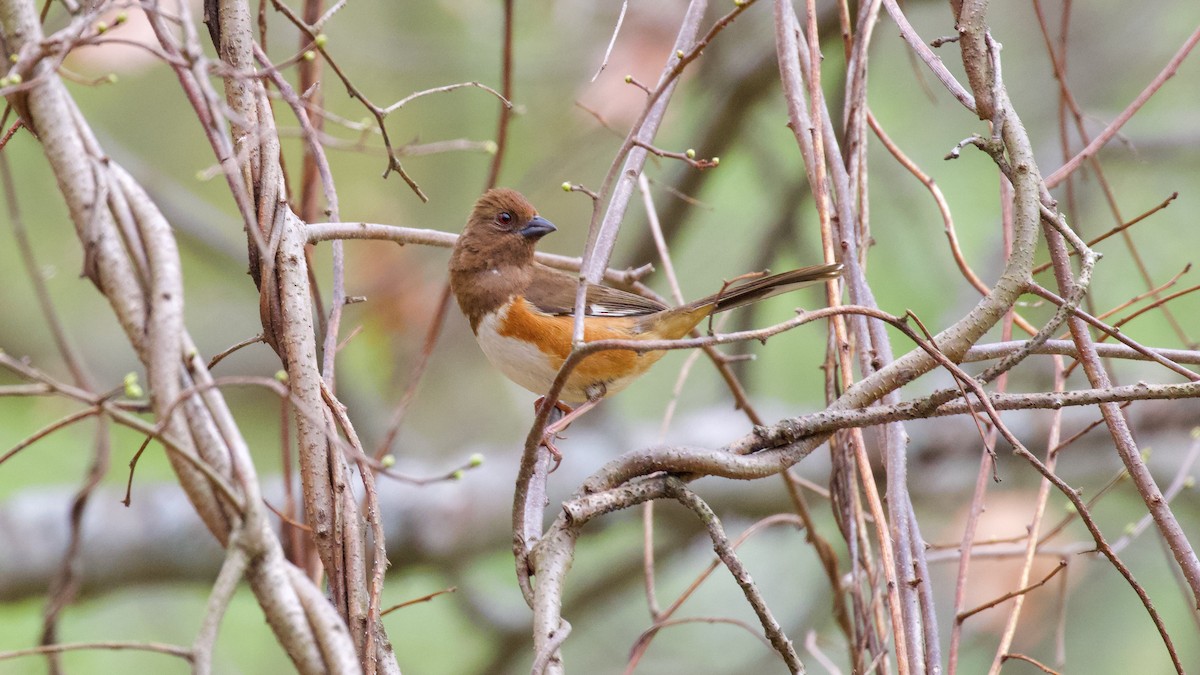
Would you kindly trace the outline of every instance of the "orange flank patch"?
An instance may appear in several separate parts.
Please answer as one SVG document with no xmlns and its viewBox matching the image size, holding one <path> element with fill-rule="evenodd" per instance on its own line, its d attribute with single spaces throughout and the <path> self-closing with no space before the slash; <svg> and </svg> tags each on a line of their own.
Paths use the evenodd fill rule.
<svg viewBox="0 0 1200 675">
<path fill-rule="evenodd" d="M 547 315 L 531 308 L 523 298 L 517 298 L 511 303 L 498 331 L 500 335 L 536 344 L 539 350 L 550 358 L 554 369 L 559 368 L 570 352 L 574 321 L 572 316 Z M 687 312 L 667 313 L 645 317 L 588 317 L 584 335 L 585 342 L 610 339 L 639 340 L 674 339 L 683 337 L 711 311 L 711 305 Z M 639 353 L 628 350 L 606 350 L 588 357 L 576 367 L 569 378 L 565 389 L 582 391 L 594 384 L 603 384 L 609 394 L 619 391 L 663 356 L 663 351 Z"/>
</svg>

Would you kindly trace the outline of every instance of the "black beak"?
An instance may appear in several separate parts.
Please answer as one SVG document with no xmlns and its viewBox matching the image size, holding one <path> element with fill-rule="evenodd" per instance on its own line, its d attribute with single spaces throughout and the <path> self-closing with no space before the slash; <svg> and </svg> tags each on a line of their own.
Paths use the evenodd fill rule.
<svg viewBox="0 0 1200 675">
<path fill-rule="evenodd" d="M 539 216 L 534 216 L 527 224 L 516 232 L 527 239 L 538 240 L 543 236 L 552 232 L 556 231 L 557 228 L 549 221 Z"/>
</svg>

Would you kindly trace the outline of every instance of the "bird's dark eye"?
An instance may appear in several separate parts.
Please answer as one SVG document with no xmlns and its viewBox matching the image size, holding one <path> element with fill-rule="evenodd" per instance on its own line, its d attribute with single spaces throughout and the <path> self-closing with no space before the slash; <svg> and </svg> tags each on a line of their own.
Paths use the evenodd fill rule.
<svg viewBox="0 0 1200 675">
<path fill-rule="evenodd" d="M 509 225 L 513 220 L 513 215 L 507 211 L 503 211 L 498 214 L 497 218 L 497 222 L 503 225 Z"/>
</svg>

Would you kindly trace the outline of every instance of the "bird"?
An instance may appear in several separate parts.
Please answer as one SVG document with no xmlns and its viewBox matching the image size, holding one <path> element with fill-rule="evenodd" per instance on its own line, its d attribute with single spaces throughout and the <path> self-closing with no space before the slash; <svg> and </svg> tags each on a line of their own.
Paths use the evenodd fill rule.
<svg viewBox="0 0 1200 675">
<path fill-rule="evenodd" d="M 543 237 L 557 230 L 520 192 L 505 188 L 492 188 L 477 200 L 461 235 L 457 238 L 449 262 L 450 287 L 486 358 L 512 381 L 536 394 L 546 395 L 573 346 L 574 314 L 579 277 L 544 265 L 535 260 L 536 245 Z M 838 278 L 843 267 L 839 262 L 812 266 L 754 279 L 674 308 L 655 300 L 605 285 L 589 284 L 586 288 L 584 342 L 608 339 L 657 340 L 682 338 L 711 314 L 741 307 L 806 285 Z M 555 405 L 566 415 L 547 427 L 541 442 L 559 462 L 562 456 L 552 440 L 574 419 L 606 397 L 622 391 L 664 355 L 665 351 L 638 351 L 615 349 L 595 353 L 579 362 L 567 378 Z"/>
</svg>

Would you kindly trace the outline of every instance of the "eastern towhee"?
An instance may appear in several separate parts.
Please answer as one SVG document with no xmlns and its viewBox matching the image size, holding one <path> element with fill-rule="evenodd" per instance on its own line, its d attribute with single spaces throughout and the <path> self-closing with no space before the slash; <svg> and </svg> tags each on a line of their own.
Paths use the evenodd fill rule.
<svg viewBox="0 0 1200 675">
<path fill-rule="evenodd" d="M 540 264 L 534 260 L 535 244 L 545 235 L 556 230 L 520 193 L 507 189 L 491 189 L 480 198 L 454 248 L 449 264 L 451 288 L 485 355 L 505 376 L 534 393 L 545 395 L 571 349 L 578 277 Z M 841 263 L 807 267 L 738 284 L 713 295 L 673 308 L 648 298 L 606 286 L 589 285 L 586 292 L 584 341 L 616 339 L 653 340 L 682 338 L 710 314 L 739 307 L 816 282 L 834 279 L 842 272 Z M 604 397 L 621 391 L 665 354 L 664 350 L 639 353 L 627 350 L 608 350 L 588 356 L 571 372 L 559 397 L 562 403 L 583 405 L 548 428 L 542 443 L 559 459 L 552 438 L 570 421 Z"/>
</svg>

